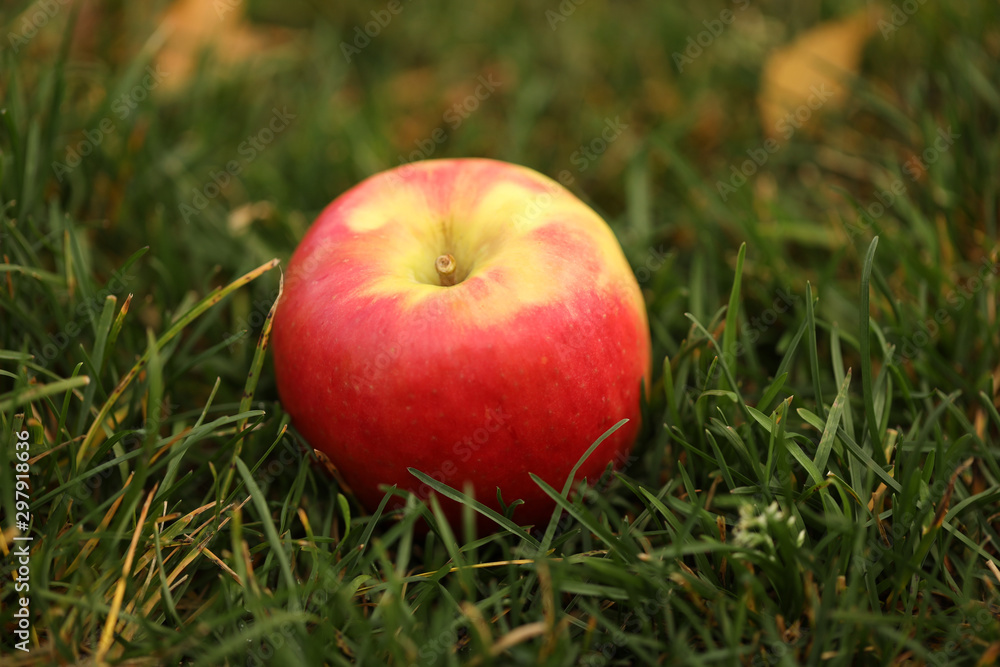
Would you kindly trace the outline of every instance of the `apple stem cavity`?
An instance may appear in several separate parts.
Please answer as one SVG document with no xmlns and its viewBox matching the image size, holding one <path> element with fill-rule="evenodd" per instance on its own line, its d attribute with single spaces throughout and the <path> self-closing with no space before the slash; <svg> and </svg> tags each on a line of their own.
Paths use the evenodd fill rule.
<svg viewBox="0 0 1000 667">
<path fill-rule="evenodd" d="M 438 257 L 435 262 L 435 266 L 439 279 L 441 285 L 446 287 L 455 285 L 456 281 L 456 273 L 457 265 L 452 254 L 443 254 Z"/>
</svg>

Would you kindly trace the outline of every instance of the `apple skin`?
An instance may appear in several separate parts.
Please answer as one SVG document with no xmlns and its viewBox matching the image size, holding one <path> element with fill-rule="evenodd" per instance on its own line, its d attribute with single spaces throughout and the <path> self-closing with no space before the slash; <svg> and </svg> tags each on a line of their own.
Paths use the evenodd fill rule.
<svg viewBox="0 0 1000 667">
<path fill-rule="evenodd" d="M 649 389 L 650 341 L 644 302 L 635 277 L 611 229 L 595 212 L 559 184 L 528 168 L 492 160 L 467 158 L 416 162 L 374 175 L 337 198 L 318 217 L 291 258 L 271 333 L 278 392 L 293 424 L 312 446 L 326 454 L 364 507 L 373 510 L 385 495 L 379 485 L 396 485 L 426 499 L 431 491 L 406 470 L 411 466 L 461 491 L 470 482 L 478 500 L 497 510 L 497 486 L 507 504 L 519 498 L 525 501 L 512 515 L 516 523 L 540 525 L 548 521 L 555 504 L 529 477 L 530 471 L 560 490 L 573 466 L 593 442 L 623 417 L 630 421 L 603 442 L 576 474 L 595 482 L 609 463 L 624 465 L 640 424 L 640 394 Z M 434 262 L 445 252 L 454 255 L 459 283 L 443 287 Z M 441 498 L 446 515 L 454 523 L 460 515 L 458 504 Z"/>
</svg>

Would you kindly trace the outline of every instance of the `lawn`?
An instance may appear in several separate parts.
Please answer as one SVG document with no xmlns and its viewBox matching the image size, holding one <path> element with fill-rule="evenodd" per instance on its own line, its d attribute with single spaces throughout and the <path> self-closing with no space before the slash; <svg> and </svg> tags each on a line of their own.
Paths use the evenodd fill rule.
<svg viewBox="0 0 1000 667">
<path fill-rule="evenodd" d="M 343 8 L 300 0 L 140 2 L 8 1 L 0 11 L 0 505 L 2 664 L 253 665 L 992 665 L 1000 659 L 1000 6 L 996 2 L 708 0 L 684 8 L 668 3 L 390 1 Z M 566 494 L 548 525 L 477 532 L 471 502 L 460 526 L 440 521 L 440 508 L 412 498 L 402 510 L 362 508 L 306 444 L 279 403 L 265 335 L 282 268 L 311 222 L 331 200 L 369 175 L 417 159 L 479 155 L 521 164 L 564 182 L 612 225 L 645 296 L 653 345 L 653 373 L 640 436 L 625 466 Z"/>
</svg>

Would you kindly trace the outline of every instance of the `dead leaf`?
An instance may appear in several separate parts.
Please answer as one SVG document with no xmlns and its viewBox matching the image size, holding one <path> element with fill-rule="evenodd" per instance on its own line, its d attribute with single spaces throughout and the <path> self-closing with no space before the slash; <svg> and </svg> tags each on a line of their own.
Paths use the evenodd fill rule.
<svg viewBox="0 0 1000 667">
<path fill-rule="evenodd" d="M 773 53 L 765 64 L 762 74 L 761 90 L 758 101 L 764 131 L 769 137 L 788 139 L 799 129 L 814 121 L 820 108 L 827 106 L 841 106 L 846 98 L 845 78 L 856 74 L 864 44 L 875 30 L 878 18 L 877 11 L 862 10 L 842 20 L 826 22 L 802 34 L 791 44 Z"/>
<path fill-rule="evenodd" d="M 259 220 L 267 220 L 274 214 L 275 210 L 274 206 L 268 201 L 259 201 L 252 203 L 247 203 L 231 211 L 228 218 L 227 227 L 232 236 L 239 236 L 245 233 L 253 222 Z"/>
<path fill-rule="evenodd" d="M 206 49 L 212 50 L 215 62 L 220 65 L 243 63 L 270 53 L 273 49 L 289 40 L 291 31 L 284 28 L 259 28 L 251 25 L 245 18 L 245 3 L 240 0 L 176 0 L 165 11 L 161 20 L 161 28 L 166 34 L 166 42 L 157 56 L 157 66 L 167 74 L 161 83 L 167 91 L 182 88 L 194 72 L 199 59 Z"/>
<path fill-rule="evenodd" d="M 993 642 L 983 653 L 977 663 L 976 662 L 977 667 L 985 667 L 989 665 L 996 665 L 998 657 L 1000 657 L 1000 642 Z"/>
</svg>

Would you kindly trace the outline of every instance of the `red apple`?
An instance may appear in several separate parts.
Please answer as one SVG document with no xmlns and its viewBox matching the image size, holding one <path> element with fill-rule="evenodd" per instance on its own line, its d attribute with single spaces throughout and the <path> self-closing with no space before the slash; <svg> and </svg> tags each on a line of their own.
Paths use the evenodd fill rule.
<svg viewBox="0 0 1000 667">
<path fill-rule="evenodd" d="M 420 161 L 372 176 L 335 200 L 319 216 L 291 258 L 273 325 L 272 340 L 278 391 L 294 425 L 311 445 L 327 455 L 361 502 L 371 511 L 385 495 L 380 485 L 395 485 L 427 498 L 430 490 L 406 470 L 414 467 L 459 490 L 470 481 L 477 499 L 496 509 L 498 486 L 505 503 L 523 499 L 512 518 L 523 525 L 546 522 L 555 504 L 528 476 L 531 471 L 559 490 L 583 451 L 622 417 L 631 420 L 601 444 L 576 475 L 595 481 L 609 462 L 624 463 L 639 426 L 641 390 L 650 380 L 650 341 L 644 303 L 634 275 L 611 229 L 595 212 L 559 184 L 527 168 L 484 158 Z M 445 510 L 453 521 L 458 515 L 458 506 L 445 500 Z"/>
</svg>

